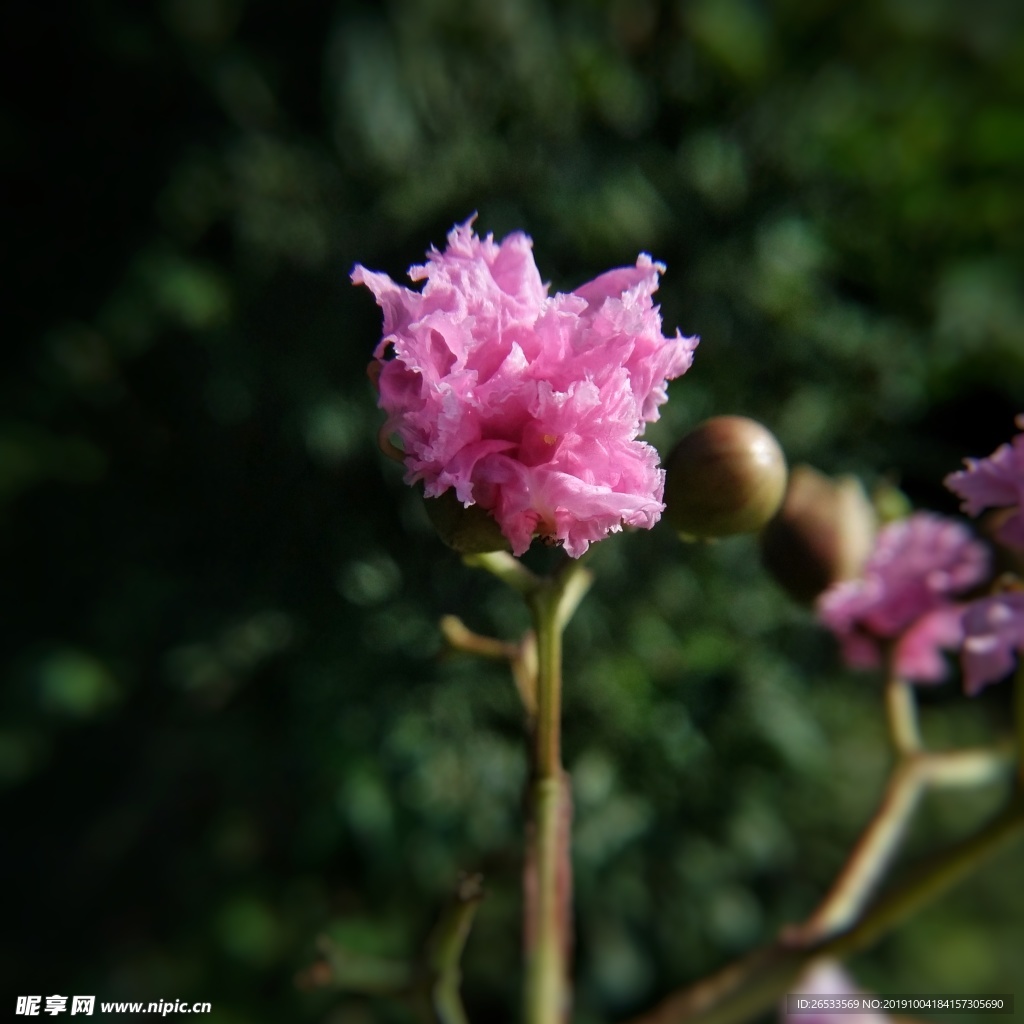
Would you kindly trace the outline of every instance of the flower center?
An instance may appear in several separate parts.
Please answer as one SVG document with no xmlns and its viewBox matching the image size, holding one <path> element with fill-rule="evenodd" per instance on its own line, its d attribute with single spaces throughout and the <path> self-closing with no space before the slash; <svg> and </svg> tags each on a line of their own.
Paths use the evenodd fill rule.
<svg viewBox="0 0 1024 1024">
<path fill-rule="evenodd" d="M 535 420 L 526 424 L 522 430 L 519 448 L 518 458 L 524 465 L 534 466 L 546 463 L 553 459 L 560 445 L 562 438 L 558 433 L 551 432 Z"/>
</svg>

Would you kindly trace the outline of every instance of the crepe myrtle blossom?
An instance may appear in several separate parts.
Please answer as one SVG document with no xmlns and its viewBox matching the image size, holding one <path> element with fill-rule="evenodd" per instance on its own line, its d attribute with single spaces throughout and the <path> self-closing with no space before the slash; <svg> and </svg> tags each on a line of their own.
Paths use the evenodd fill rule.
<svg viewBox="0 0 1024 1024">
<path fill-rule="evenodd" d="M 989 684 L 1005 677 L 1013 670 L 1016 656 L 1024 655 L 1024 591 L 1008 591 L 976 600 L 967 607 L 963 619 L 964 639 L 961 651 L 961 661 L 966 691 L 972 696 Z"/>
<path fill-rule="evenodd" d="M 958 522 L 930 513 L 921 512 L 882 527 L 859 578 L 833 584 L 817 601 L 818 618 L 838 637 L 846 663 L 852 667 L 869 668 L 880 665 L 883 648 L 893 643 L 894 669 L 901 679 L 918 682 L 937 682 L 946 675 L 946 666 L 939 649 L 958 649 L 963 638 L 962 618 L 964 605 L 952 599 L 983 581 L 989 573 L 989 552 Z"/>
<path fill-rule="evenodd" d="M 452 489 L 463 506 L 478 505 L 492 514 L 517 556 L 526 550 L 535 534 L 563 544 L 570 556 L 579 557 L 591 543 L 626 525 L 651 528 L 663 512 L 664 475 L 654 448 L 637 439 L 665 401 L 667 383 L 690 367 L 697 338 L 663 337 L 659 308 L 651 302 L 664 266 L 642 253 L 634 266 L 610 270 L 572 292 L 550 295 L 534 263 L 531 238 L 518 231 L 498 243 L 473 233 L 473 218 L 451 230 L 445 251 L 430 250 L 426 264 L 410 268 L 409 279 L 426 283 L 416 292 L 357 264 L 351 280 L 370 289 L 384 312 L 383 336 L 373 355 L 379 364 L 379 404 L 387 413 L 386 432 L 399 440 L 409 484 L 422 481 L 428 499 Z"/>
<path fill-rule="evenodd" d="M 965 458 L 966 469 L 948 475 L 944 481 L 947 487 L 963 499 L 963 512 L 976 517 L 986 508 L 1014 508 L 1014 512 L 1000 527 L 997 534 L 1000 540 L 1013 547 L 1024 549 L 1024 433 L 1015 436 L 1011 442 L 1003 444 L 989 457 L 982 459 Z M 1024 430 L 1024 413 L 1014 420 L 1017 426 Z"/>
<path fill-rule="evenodd" d="M 780 1017 L 783 1024 L 886 1024 L 891 1018 L 865 1006 L 867 994 L 859 988 L 839 964 L 832 960 L 824 959 L 814 962 L 793 984 L 792 990 L 782 1002 Z"/>
</svg>

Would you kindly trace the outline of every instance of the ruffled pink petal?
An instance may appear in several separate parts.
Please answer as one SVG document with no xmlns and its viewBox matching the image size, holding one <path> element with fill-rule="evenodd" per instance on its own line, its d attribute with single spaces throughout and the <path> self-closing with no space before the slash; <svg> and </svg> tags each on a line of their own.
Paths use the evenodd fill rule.
<svg viewBox="0 0 1024 1024">
<path fill-rule="evenodd" d="M 998 538 L 1009 547 L 1024 549 L 1024 512 L 1020 511 L 1007 519 L 1000 527 L 997 533 Z M 1024 508 L 1024 499 L 1019 507 Z"/>
<path fill-rule="evenodd" d="M 920 682 L 934 682 L 945 676 L 946 666 L 940 650 L 955 648 L 961 640 L 960 619 L 962 608 L 953 598 L 982 582 L 989 574 L 989 553 L 960 523 L 929 513 L 918 513 L 883 527 L 859 578 L 835 583 L 818 599 L 818 619 L 838 637 L 846 663 L 855 668 L 876 666 L 883 644 L 895 642 L 895 670 L 905 679 Z"/>
<path fill-rule="evenodd" d="M 973 696 L 988 684 L 1006 677 L 1013 669 L 1017 656 L 1024 652 L 1024 593 L 1011 592 L 979 599 L 968 606 L 963 622 L 965 636 L 961 656 L 966 691 Z"/>
<path fill-rule="evenodd" d="M 678 333 L 674 339 L 662 338 L 660 312 L 651 299 L 658 286 L 658 275 L 666 268 L 642 253 L 635 268 L 624 268 L 607 272 L 572 293 L 587 300 L 592 333 L 607 347 L 617 350 L 631 378 L 633 391 L 639 398 L 638 411 L 641 431 L 644 423 L 653 422 L 658 418 L 658 408 L 667 399 L 666 382 L 683 374 L 690 367 L 698 341 L 696 337 L 687 338 Z"/>
<path fill-rule="evenodd" d="M 413 320 L 418 318 L 421 301 L 420 295 L 393 282 L 387 274 L 370 271 L 357 264 L 352 272 L 351 279 L 354 284 L 367 286 L 374 295 L 384 314 L 383 337 L 373 354 L 378 358 L 382 358 L 384 351 L 392 340 L 392 336 L 403 331 Z"/>
<path fill-rule="evenodd" d="M 642 253 L 638 258 L 636 266 L 619 268 L 604 272 L 596 278 L 574 289 L 573 294 L 582 298 L 595 310 L 599 310 L 606 300 L 621 301 L 625 294 L 644 294 L 649 298 L 657 290 L 659 274 L 665 272 L 666 268 L 664 264 L 652 260 L 648 254 Z"/>
<path fill-rule="evenodd" d="M 969 515 L 976 516 L 988 508 L 1015 508 L 1016 512 L 1006 520 L 1000 528 L 998 537 L 1010 546 L 1024 548 L 1024 434 L 1018 434 L 1008 443 L 1002 445 L 986 459 L 968 458 L 964 460 L 967 469 L 947 475 L 945 485 L 963 499 L 962 508 Z M 1024 428 L 1024 413 L 1015 420 L 1019 427 Z"/>
<path fill-rule="evenodd" d="M 909 681 L 923 683 L 933 683 L 943 681 L 949 674 L 949 666 L 941 652 L 957 650 L 963 641 L 963 605 L 948 604 L 922 616 L 902 634 L 895 647 L 895 671 L 900 678 Z"/>
<path fill-rule="evenodd" d="M 385 333 L 374 354 L 380 363 L 379 404 L 388 413 L 387 430 L 397 435 L 405 452 L 407 482 L 423 482 L 426 495 L 435 496 L 452 487 L 464 505 L 476 503 L 491 512 L 518 555 L 537 534 L 562 543 L 571 555 L 580 556 L 589 544 L 627 525 L 651 527 L 661 515 L 664 478 L 655 451 L 637 439 L 666 397 L 667 382 L 690 367 L 697 338 L 663 337 L 660 314 L 652 300 L 663 266 L 642 253 L 635 266 L 609 271 L 572 293 L 549 296 L 533 260 L 531 240 L 519 232 L 500 242 L 475 236 L 471 220 L 452 229 L 444 252 L 430 251 L 426 263 L 410 268 L 410 279 L 425 282 L 419 293 L 395 284 L 387 276 L 356 267 L 351 279 L 370 288 L 384 311 Z"/>
</svg>

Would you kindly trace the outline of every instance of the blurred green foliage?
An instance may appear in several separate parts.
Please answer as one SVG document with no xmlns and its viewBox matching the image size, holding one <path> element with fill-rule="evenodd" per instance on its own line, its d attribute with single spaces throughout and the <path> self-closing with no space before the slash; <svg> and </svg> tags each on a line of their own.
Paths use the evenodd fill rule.
<svg viewBox="0 0 1024 1024">
<path fill-rule="evenodd" d="M 324 932 L 358 955 L 404 956 L 421 942 L 460 869 L 483 871 L 488 891 L 465 957 L 465 998 L 475 1021 L 511 1021 L 518 996 L 521 724 L 514 691 L 500 666 L 443 655 L 436 620 L 451 611 L 477 629 L 515 638 L 526 618 L 512 597 L 465 568 L 435 540 L 416 497 L 374 448 L 379 417 L 363 369 L 379 333 L 379 311 L 346 281 L 355 260 L 397 276 L 475 210 L 480 231 L 529 231 L 543 275 L 563 290 L 647 250 L 670 267 L 659 296 L 667 326 L 703 336 L 696 360 L 648 437 L 661 449 L 709 413 L 751 414 L 774 428 L 792 460 L 901 485 L 914 501 L 953 513 L 941 476 L 1007 438 L 1024 397 L 1024 9 L 1010 0 L 866 0 L 862 3 L 735 0 L 393 0 L 387 4 L 256 0 L 93 1 L 66 5 L 11 5 L 3 15 L 4 68 L 15 76 L 0 109 L 0 143 L 11 189 L 3 211 L 8 288 L 0 425 L 0 527 L 5 665 L 0 746 L 5 871 L 1 976 L 5 992 L 212 1000 L 217 1023 L 407 1021 L 400 1006 L 294 986 Z M 887 767 L 877 680 L 840 671 L 831 643 L 765 579 L 749 538 L 693 548 L 658 530 L 615 538 L 594 552 L 598 582 L 569 631 L 565 746 L 577 803 L 578 1021 L 625 1014 L 723 964 L 813 908 L 875 802 Z M 1024 914 L 1019 852 L 1003 859 L 852 965 L 864 984 L 893 991 L 1012 991 L 1020 977 Z M 953 683 L 922 694 L 929 734 L 945 743 L 976 741 L 1006 727 L 1006 686 L 967 703 Z M 929 803 L 912 848 L 963 833 L 997 797 Z"/>
</svg>

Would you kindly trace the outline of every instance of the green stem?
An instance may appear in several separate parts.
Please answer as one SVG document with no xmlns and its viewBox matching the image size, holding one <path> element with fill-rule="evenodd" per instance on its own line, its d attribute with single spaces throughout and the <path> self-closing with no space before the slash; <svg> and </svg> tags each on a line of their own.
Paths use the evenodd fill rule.
<svg viewBox="0 0 1024 1024">
<path fill-rule="evenodd" d="M 524 877 L 526 979 L 524 1007 L 526 1024 L 560 1024 L 569 1005 L 568 963 L 571 940 L 570 788 L 561 761 L 562 632 L 589 585 L 589 574 L 569 564 L 549 579 L 538 577 L 505 552 L 466 557 L 467 563 L 492 573 L 527 598 L 535 628 L 516 646 L 476 635 L 451 615 L 442 620 L 442 629 L 452 647 L 509 660 L 525 710 L 531 737 L 531 780 L 527 795 L 529 810 Z M 444 1024 L 464 1024 L 456 972 L 441 974 L 433 992 L 435 1009 Z"/>
<path fill-rule="evenodd" d="M 1012 773 L 1015 762 L 1015 748 L 1012 742 L 1001 741 L 990 747 L 938 752 L 923 752 L 916 756 L 915 760 L 928 786 L 941 789 L 968 788 L 1000 781 Z"/>
<path fill-rule="evenodd" d="M 508 585 L 528 597 L 543 585 L 544 581 L 529 570 L 516 558 L 507 552 L 498 551 L 464 556 L 463 560 L 466 565 L 488 571 Z"/>
<path fill-rule="evenodd" d="M 882 802 L 856 844 L 830 890 L 819 906 L 804 923 L 786 929 L 784 934 L 788 942 L 805 945 L 822 940 L 845 929 L 858 915 L 896 854 L 923 793 L 930 780 L 922 762 L 928 755 L 924 752 L 913 689 L 895 673 L 895 647 L 890 643 L 885 653 L 887 673 L 885 688 L 885 710 L 890 739 L 897 761 L 891 773 Z"/>
<path fill-rule="evenodd" d="M 973 835 L 929 858 L 908 881 L 886 893 L 850 931 L 826 944 L 826 952 L 836 956 L 847 956 L 868 946 L 895 927 L 921 910 L 968 876 L 1009 842 L 1018 839 L 1024 830 L 1024 802 L 1018 798 L 992 821 Z"/>
<path fill-rule="evenodd" d="M 537 639 L 538 679 L 533 762 L 534 775 L 540 779 L 559 778 L 562 769 L 561 753 L 562 628 L 558 613 L 559 593 L 552 587 L 544 587 L 535 593 L 531 602 Z"/>
<path fill-rule="evenodd" d="M 885 693 L 887 716 L 891 741 L 896 752 L 900 755 L 912 754 L 922 749 L 923 745 L 918 719 L 914 693 L 911 686 L 892 674 L 887 682 Z"/>
<path fill-rule="evenodd" d="M 567 1017 L 571 1003 L 569 964 L 572 941 L 571 912 L 571 786 L 561 758 L 562 635 L 566 624 L 588 588 L 592 577 L 577 561 L 569 561 L 551 578 L 543 581 L 527 594 L 533 617 L 537 663 L 532 743 L 531 781 L 529 790 L 530 820 L 524 877 L 526 964 L 524 1015 L 525 1024 L 559 1024 Z"/>
<path fill-rule="evenodd" d="M 578 560 L 566 559 L 550 578 L 538 577 L 508 553 L 498 552 L 464 557 L 467 564 L 488 571 L 525 596 L 532 614 L 534 629 L 517 648 L 501 650 L 509 659 L 526 712 L 531 738 L 531 776 L 527 793 L 528 815 L 524 881 L 524 941 L 526 956 L 524 1024 L 560 1024 L 567 1016 L 571 1001 L 569 961 L 572 942 L 571 919 L 571 789 L 561 759 L 562 633 L 588 588 L 592 577 Z M 447 633 L 464 643 L 479 644 L 479 639 L 468 638 L 449 621 Z M 499 647 L 485 643 L 487 653 L 499 653 Z"/>
<path fill-rule="evenodd" d="M 920 752 L 903 756 L 893 771 L 880 806 L 858 841 L 829 893 L 807 921 L 784 932 L 787 942 L 804 945 L 823 940 L 844 930 L 857 919 L 875 887 L 892 861 L 909 824 L 910 818 L 924 793 L 930 789 L 969 788 L 1001 781 L 1012 766 L 1012 753 L 1008 745 L 1000 744 L 994 747 L 941 752 Z"/>
<path fill-rule="evenodd" d="M 437 1020 L 442 1024 L 468 1024 L 460 996 L 461 973 L 461 956 L 478 906 L 483 896 L 481 877 L 473 874 L 461 880 L 450 905 L 439 921 L 432 936 L 427 964 L 430 980 L 431 1000 Z"/>
<path fill-rule="evenodd" d="M 526 967 L 524 1013 L 525 1024 L 559 1024 L 566 1017 L 571 998 L 568 965 L 571 937 L 569 830 L 571 811 L 567 779 L 535 779 L 529 790 L 531 812 L 524 884 L 526 903 Z"/>
<path fill-rule="evenodd" d="M 813 915 L 804 923 L 785 932 L 789 940 L 805 944 L 822 939 L 846 929 L 860 913 L 867 898 L 894 858 L 914 812 L 926 787 L 927 779 L 913 757 L 906 757 L 894 768 L 881 804 L 855 846 L 832 888 Z"/>
<path fill-rule="evenodd" d="M 562 623 L 559 614 L 560 589 L 553 580 L 530 595 L 537 641 L 538 662 L 532 757 L 532 779 L 530 787 L 531 818 L 526 874 L 527 955 L 524 1018 L 527 1024 L 560 1024 L 569 1003 L 568 966 L 569 931 L 568 904 L 569 878 L 568 828 L 562 825 L 569 811 L 567 785 L 562 775 L 561 748 Z"/>
</svg>

